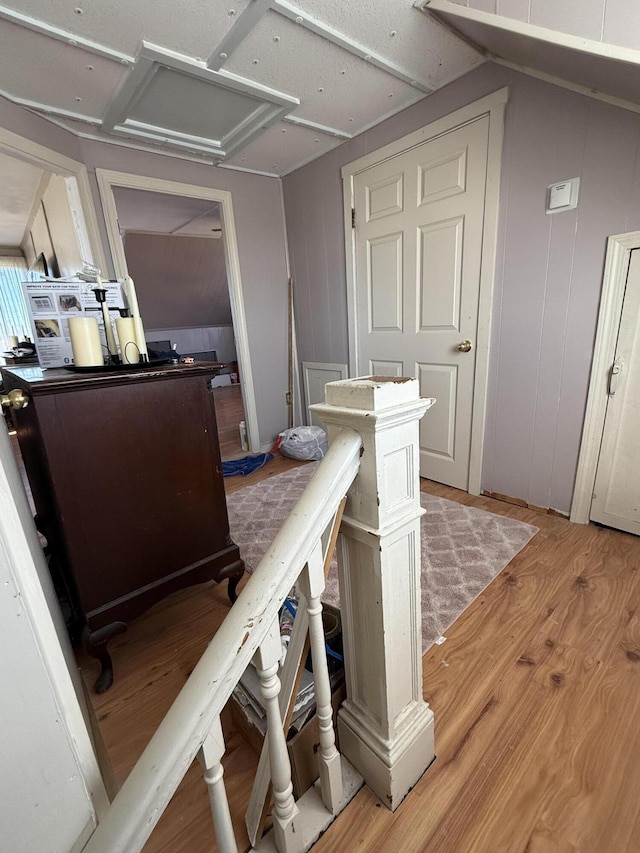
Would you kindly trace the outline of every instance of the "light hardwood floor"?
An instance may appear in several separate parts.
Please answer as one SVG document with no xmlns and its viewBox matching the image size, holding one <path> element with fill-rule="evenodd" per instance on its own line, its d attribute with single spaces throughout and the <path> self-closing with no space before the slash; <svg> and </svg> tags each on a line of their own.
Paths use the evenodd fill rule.
<svg viewBox="0 0 640 853">
<path fill-rule="evenodd" d="M 568 521 L 423 481 L 425 491 L 535 524 L 541 530 L 447 632 L 446 642 L 429 650 L 423 660 L 425 697 L 436 713 L 436 761 L 393 815 L 365 788 L 318 842 L 315 851 L 428 851 L 432 853 L 624 853 L 640 851 L 640 538 L 596 527 L 571 525 Z M 175 594 L 131 624 L 128 632 L 112 642 L 116 679 L 112 690 L 92 699 L 116 776 L 122 782 L 228 609 L 224 587 L 207 584 Z M 145 849 L 165 853 L 198 853 L 215 850 L 205 788 L 199 767 L 192 768 Z M 225 776 L 239 841 L 246 839 L 243 817 L 256 763 L 255 755 L 225 719 L 228 742 Z M 253 476 L 226 481 L 230 491 L 295 464 L 279 457 Z M 92 662 L 82 657 L 89 684 L 96 673 Z"/>
</svg>

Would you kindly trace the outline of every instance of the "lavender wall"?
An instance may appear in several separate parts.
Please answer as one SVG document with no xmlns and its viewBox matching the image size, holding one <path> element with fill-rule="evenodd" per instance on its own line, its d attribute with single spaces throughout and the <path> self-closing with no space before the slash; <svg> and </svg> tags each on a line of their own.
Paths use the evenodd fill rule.
<svg viewBox="0 0 640 853">
<path fill-rule="evenodd" d="M 304 361 L 339 362 L 348 361 L 346 289 L 340 167 L 504 85 L 510 86 L 503 154 L 498 256 L 493 307 L 489 398 L 482 488 L 569 512 L 585 409 L 607 235 L 640 229 L 640 116 L 488 63 L 384 123 L 350 141 L 284 179 L 285 203 L 292 268 L 296 286 L 298 334 Z M 578 176 L 582 179 L 577 211 L 545 216 L 546 189 L 549 183 Z"/>
</svg>

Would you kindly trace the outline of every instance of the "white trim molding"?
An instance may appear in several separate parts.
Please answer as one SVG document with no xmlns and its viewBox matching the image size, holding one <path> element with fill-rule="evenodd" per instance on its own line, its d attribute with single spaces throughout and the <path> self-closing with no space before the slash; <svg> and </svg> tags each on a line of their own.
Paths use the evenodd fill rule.
<svg viewBox="0 0 640 853">
<path fill-rule="evenodd" d="M 623 234 L 610 236 L 608 240 L 602 291 L 584 425 L 570 517 L 571 522 L 589 524 L 590 511 L 608 399 L 607 388 L 609 369 L 613 362 L 624 299 L 631 252 L 640 248 L 640 230 Z"/>
<path fill-rule="evenodd" d="M 357 373 L 356 364 L 358 342 L 354 231 L 351 226 L 351 212 L 354 202 L 354 181 L 357 174 L 480 118 L 485 115 L 489 117 L 489 129 L 480 284 L 476 346 L 476 366 L 473 399 L 470 464 L 468 490 L 470 494 L 480 495 L 487 399 L 491 316 L 496 260 L 502 149 L 504 132 L 504 114 L 509 95 L 509 87 L 504 87 L 342 167 L 344 211 L 349 345 L 349 368 L 353 377 Z"/>
<path fill-rule="evenodd" d="M 0 127 L 0 151 L 19 160 L 30 163 L 64 178 L 73 208 L 72 210 L 83 259 L 98 266 L 101 270 L 105 269 L 106 261 L 100 236 L 87 170 L 85 165 L 8 130 Z"/>
<path fill-rule="evenodd" d="M 247 326 L 246 321 L 237 239 L 231 192 L 223 190 L 108 170 L 96 169 L 96 175 L 116 277 L 121 278 L 129 275 L 124 248 L 119 228 L 114 193 L 114 187 L 121 187 L 208 200 L 220 204 L 222 225 L 225 241 L 225 250 L 230 300 L 237 354 L 242 380 L 242 388 L 249 443 L 252 452 L 259 452 L 259 432 Z"/>
</svg>

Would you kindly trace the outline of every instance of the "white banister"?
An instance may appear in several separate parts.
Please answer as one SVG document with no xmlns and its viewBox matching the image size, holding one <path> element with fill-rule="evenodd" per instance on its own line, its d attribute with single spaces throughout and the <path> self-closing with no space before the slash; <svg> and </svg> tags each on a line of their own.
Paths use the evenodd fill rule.
<svg viewBox="0 0 640 853">
<path fill-rule="evenodd" d="M 209 797 L 217 844 L 219 853 L 238 853 L 224 780 L 224 771 L 221 761 L 225 751 L 224 737 L 219 716 L 217 717 L 197 756 L 204 769 L 204 779 L 208 787 Z"/>
<path fill-rule="evenodd" d="M 345 430 L 333 443 L 296 506 L 284 523 L 262 561 L 250 578 L 113 802 L 84 849 L 85 853 L 134 853 L 140 851 L 201 747 L 247 666 L 264 640 L 286 597 L 309 558 L 318 538 L 331 522 L 341 501 L 358 472 L 361 438 L 353 430 Z"/>
<path fill-rule="evenodd" d="M 326 388 L 326 404 L 312 407 L 328 426 L 331 448 L 214 637 L 87 845 L 83 853 L 139 853 L 196 755 L 203 762 L 219 846 L 224 853 L 236 853 L 221 764 L 224 749 L 219 715 L 251 660 L 256 664 L 267 717 L 268 758 L 260 758 L 259 780 L 248 823 L 255 850 L 300 853 L 309 849 L 365 780 L 388 807 L 394 810 L 434 757 L 433 714 L 422 697 L 420 603 L 419 419 L 434 401 L 420 399 L 416 379 L 373 377 L 330 383 Z M 307 624 L 312 648 L 320 742 L 319 761 L 320 782 L 294 801 L 283 722 L 295 696 L 299 661 L 304 658 Z M 348 494 L 338 547 L 347 697 L 338 718 L 342 756 L 336 751 L 320 600 L 339 521 Z M 283 697 L 279 674 L 280 644 L 278 614 L 286 597 L 298 579 L 302 598 L 285 664 Z M 273 836 L 259 837 L 269 800 L 267 764 L 274 787 Z"/>
</svg>

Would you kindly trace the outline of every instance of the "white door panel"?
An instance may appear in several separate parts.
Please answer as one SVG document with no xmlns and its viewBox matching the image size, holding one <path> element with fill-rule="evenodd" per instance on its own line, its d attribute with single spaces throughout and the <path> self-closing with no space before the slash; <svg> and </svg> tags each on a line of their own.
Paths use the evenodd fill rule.
<svg viewBox="0 0 640 853">
<path fill-rule="evenodd" d="M 591 510 L 591 519 L 631 533 L 640 534 L 640 250 L 632 251 L 614 361 L 610 374 L 609 395 Z"/>
<path fill-rule="evenodd" d="M 487 116 L 359 173 L 354 177 L 357 341 L 357 374 L 417 375 L 423 395 L 439 400 L 421 426 L 421 475 L 464 489 L 468 487 L 477 321 L 483 230 L 489 120 Z M 464 340 L 472 341 L 471 351 L 461 352 L 457 347 Z"/>
</svg>

